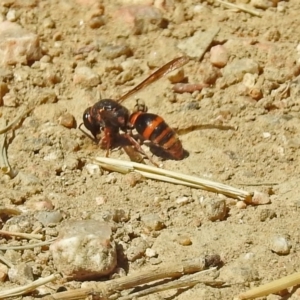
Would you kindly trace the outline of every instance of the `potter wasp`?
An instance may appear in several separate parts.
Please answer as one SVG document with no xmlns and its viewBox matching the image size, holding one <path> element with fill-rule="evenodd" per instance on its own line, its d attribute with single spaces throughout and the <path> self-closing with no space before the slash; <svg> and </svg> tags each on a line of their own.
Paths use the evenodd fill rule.
<svg viewBox="0 0 300 300">
<path fill-rule="evenodd" d="M 177 160 L 182 160 L 185 156 L 185 152 L 177 135 L 173 129 L 165 122 L 163 118 L 158 115 L 147 112 L 147 107 L 138 100 L 134 112 L 130 113 L 126 107 L 120 104 L 122 102 L 130 96 L 157 80 L 168 73 L 182 66 L 188 62 L 188 58 L 183 56 L 175 59 L 169 62 L 160 68 L 139 84 L 117 100 L 107 99 L 100 100 L 92 106 L 87 108 L 84 112 L 83 117 L 83 124 L 89 130 L 93 136 L 95 141 L 99 142 L 100 146 L 107 150 L 106 156 L 108 156 L 111 148 L 127 140 L 139 152 L 148 157 L 151 162 L 153 162 L 151 159 L 143 150 L 140 143 L 133 136 L 131 132 L 134 128 L 142 141 L 149 140 L 154 148 L 160 150 L 169 158 Z M 129 148 L 123 148 L 129 156 L 131 154 Z M 102 132 L 104 136 L 99 141 L 98 135 Z M 123 132 L 121 135 L 120 130 Z"/>
</svg>

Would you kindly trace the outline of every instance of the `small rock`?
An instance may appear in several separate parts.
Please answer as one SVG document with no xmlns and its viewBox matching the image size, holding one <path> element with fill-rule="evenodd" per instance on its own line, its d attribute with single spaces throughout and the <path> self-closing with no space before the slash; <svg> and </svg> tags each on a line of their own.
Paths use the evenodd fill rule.
<svg viewBox="0 0 300 300">
<path fill-rule="evenodd" d="M 42 24 L 44 28 L 47 28 L 51 29 L 55 28 L 55 23 L 52 18 L 48 18 L 50 17 L 44 19 Z"/>
<path fill-rule="evenodd" d="M 147 229 L 151 231 L 157 231 L 162 230 L 165 226 L 163 222 L 159 216 L 155 214 L 148 214 L 141 217 L 142 221 Z"/>
<path fill-rule="evenodd" d="M 40 211 L 35 214 L 35 218 L 41 223 L 42 223 L 44 227 L 46 227 L 50 224 L 54 224 L 58 223 L 62 220 L 63 216 L 62 216 L 61 212 L 57 211 L 50 211 L 52 212 L 44 211 Z"/>
<path fill-rule="evenodd" d="M 167 75 L 168 80 L 173 84 L 177 83 L 182 82 L 185 77 L 184 74 L 184 70 L 181 68 L 178 69 L 171 72 Z"/>
<path fill-rule="evenodd" d="M 267 204 L 271 202 L 269 195 L 266 193 L 255 191 L 251 199 L 250 199 L 246 202 L 253 205 L 260 205 Z"/>
<path fill-rule="evenodd" d="M 277 4 L 279 0 L 251 0 L 250 4 L 257 8 L 266 9 L 270 8 L 271 7 L 275 7 Z"/>
<path fill-rule="evenodd" d="M 99 28 L 104 25 L 105 25 L 105 20 L 103 16 L 96 16 L 92 18 L 91 18 L 88 23 L 89 27 L 93 29 L 95 29 Z"/>
<path fill-rule="evenodd" d="M 117 179 L 114 174 L 111 173 L 106 176 L 105 181 L 107 183 L 112 184 L 116 183 Z"/>
<path fill-rule="evenodd" d="M 34 279 L 32 268 L 27 264 L 23 262 L 19 262 L 18 264 L 9 269 L 8 274 L 9 280 L 14 283 L 16 283 L 20 285 L 23 285 L 31 283 Z"/>
<path fill-rule="evenodd" d="M 3 283 L 6 279 L 8 275 L 8 267 L 5 265 L 1 263 L 0 264 L 0 282 Z"/>
<path fill-rule="evenodd" d="M 243 58 L 241 59 L 236 59 L 231 62 L 231 63 L 227 64 L 223 70 L 223 76 L 226 77 L 227 83 L 228 84 L 233 84 L 241 81 L 246 73 L 255 74 L 259 74 L 259 66 L 257 62 L 251 59 L 247 58 Z"/>
<path fill-rule="evenodd" d="M 145 254 L 147 257 L 151 258 L 152 257 L 156 257 L 157 256 L 157 252 L 153 249 L 149 248 L 147 248 Z"/>
<path fill-rule="evenodd" d="M 205 213 L 208 219 L 212 221 L 223 220 L 225 219 L 227 212 L 226 201 L 224 200 L 208 199 L 204 199 L 201 203 L 202 207 L 205 209 Z"/>
<path fill-rule="evenodd" d="M 39 39 L 37 35 L 29 32 L 17 24 L 5 21 L 0 24 L 0 65 L 9 65 L 19 63 L 27 64 L 28 62 L 32 62 L 38 60 L 42 57 L 42 52 L 39 43 Z"/>
<path fill-rule="evenodd" d="M 222 75 L 220 70 L 216 67 L 209 63 L 201 63 L 199 68 L 198 71 L 200 79 L 200 82 L 204 83 L 202 84 L 210 85 L 214 84 L 218 78 Z"/>
<path fill-rule="evenodd" d="M 144 178 L 140 173 L 136 172 L 132 172 L 128 173 L 124 175 L 124 179 L 125 183 L 131 186 L 132 187 L 136 186 L 136 184 L 143 181 L 144 179 Z"/>
<path fill-rule="evenodd" d="M 189 197 L 183 196 L 182 197 L 178 197 L 176 200 L 176 203 L 181 205 L 185 205 L 185 204 L 189 203 L 190 200 Z"/>
<path fill-rule="evenodd" d="M 244 209 L 248 206 L 247 205 L 244 201 L 239 201 L 236 203 L 236 207 L 240 209 Z"/>
<path fill-rule="evenodd" d="M 294 72 L 293 68 L 283 67 L 277 68 L 273 66 L 266 66 L 264 69 L 264 76 L 266 80 L 273 81 L 281 84 L 286 82 L 293 78 L 294 76 Z"/>
<path fill-rule="evenodd" d="M 219 67 L 223 67 L 227 64 L 229 57 L 228 58 L 228 53 L 225 47 L 221 45 L 217 45 L 217 46 L 212 47 L 210 51 L 210 61 L 214 66 Z"/>
<path fill-rule="evenodd" d="M 125 45 L 118 45 L 112 46 L 114 45 L 110 45 L 103 47 L 101 50 L 101 54 L 103 54 L 103 56 L 109 59 L 114 59 L 124 55 L 127 57 L 131 56 L 132 55 L 132 51 L 129 46 Z"/>
<path fill-rule="evenodd" d="M 164 28 L 166 25 L 164 21 L 163 16 L 161 12 L 158 8 L 152 6 L 142 5 L 132 5 L 130 6 L 123 7 L 116 11 L 114 15 L 115 19 L 119 21 L 124 25 L 128 25 L 131 30 L 133 34 L 139 34 L 146 33 L 150 31 L 156 30 L 159 28 Z"/>
<path fill-rule="evenodd" d="M 257 270 L 250 266 L 238 266 L 232 265 L 222 269 L 221 276 L 227 280 L 230 280 L 230 282 L 237 283 L 243 282 L 244 284 L 259 280 L 259 275 Z"/>
<path fill-rule="evenodd" d="M 270 247 L 272 251 L 280 255 L 286 255 L 290 253 L 291 246 L 289 237 L 283 236 L 274 236 L 271 241 L 271 243 Z"/>
<path fill-rule="evenodd" d="M 9 107 L 17 107 L 17 103 L 18 101 L 16 95 L 12 93 L 6 93 L 2 98 L 3 105 Z"/>
<path fill-rule="evenodd" d="M 95 198 L 96 204 L 98 205 L 102 205 L 106 203 L 107 203 L 107 198 L 103 196 L 99 196 Z"/>
<path fill-rule="evenodd" d="M 80 66 L 75 69 L 74 77 L 73 78 L 73 82 L 76 84 L 78 84 L 84 87 L 92 87 L 96 86 L 101 83 L 101 81 L 98 74 L 90 68 L 86 66 Z"/>
<path fill-rule="evenodd" d="M 117 223 L 126 222 L 128 222 L 130 219 L 130 210 L 126 211 L 122 209 L 114 209 L 112 212 L 112 220 Z"/>
<path fill-rule="evenodd" d="M 199 31 L 195 32 L 193 36 L 187 38 L 180 42 L 177 46 L 180 50 L 184 51 L 188 56 L 194 58 L 199 59 L 202 57 L 206 50 L 213 40 L 215 36 L 219 31 L 219 27 L 212 27 L 211 29 L 204 32 L 203 31 Z"/>
<path fill-rule="evenodd" d="M 60 118 L 60 122 L 59 120 L 60 125 L 64 126 L 65 127 L 70 129 L 72 128 L 76 128 L 76 122 L 75 118 L 72 114 L 68 113 L 65 113 L 67 114 L 63 114 Z"/>
<path fill-rule="evenodd" d="M 7 21 L 14 22 L 16 21 L 18 17 L 17 16 L 16 10 L 12 9 L 11 9 L 7 12 L 6 17 Z"/>
<path fill-rule="evenodd" d="M 63 273 L 63 274 L 76 280 L 83 280 L 95 278 L 110 274 L 116 266 L 117 262 L 116 246 L 112 239 L 112 228 L 106 223 L 102 223 L 98 221 L 90 220 L 83 221 L 71 221 L 60 228 L 59 237 L 50 247 L 50 252 L 52 253 L 54 265 L 58 271 Z"/>
<path fill-rule="evenodd" d="M 85 168 L 88 172 L 90 175 L 94 175 L 99 174 L 101 175 L 101 170 L 99 166 L 100 165 L 92 164 L 87 164 L 86 163 Z"/>
<path fill-rule="evenodd" d="M 183 246 L 187 246 L 192 245 L 192 242 L 190 238 L 191 237 L 185 236 L 179 235 L 181 236 L 178 236 L 176 240 L 177 240 L 178 243 Z"/>
<path fill-rule="evenodd" d="M 137 238 L 133 239 L 129 247 L 126 251 L 126 255 L 128 260 L 132 262 L 138 259 L 143 257 L 145 254 L 146 250 L 149 246 L 149 244 L 142 238 Z"/>
<path fill-rule="evenodd" d="M 30 199 L 26 201 L 26 207 L 35 211 L 49 210 L 53 210 L 54 208 L 53 203 L 48 199 L 46 199 L 38 201 L 31 199 Z"/>
</svg>

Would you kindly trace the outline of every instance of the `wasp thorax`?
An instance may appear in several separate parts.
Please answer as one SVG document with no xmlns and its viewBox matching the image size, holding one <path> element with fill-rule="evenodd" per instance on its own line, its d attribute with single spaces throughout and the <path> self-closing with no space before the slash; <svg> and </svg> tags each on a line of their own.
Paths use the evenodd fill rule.
<svg viewBox="0 0 300 300">
<path fill-rule="evenodd" d="M 148 109 L 147 106 L 146 106 L 144 101 L 140 99 L 138 99 L 137 98 L 136 103 L 134 107 L 134 112 L 147 112 Z"/>
</svg>

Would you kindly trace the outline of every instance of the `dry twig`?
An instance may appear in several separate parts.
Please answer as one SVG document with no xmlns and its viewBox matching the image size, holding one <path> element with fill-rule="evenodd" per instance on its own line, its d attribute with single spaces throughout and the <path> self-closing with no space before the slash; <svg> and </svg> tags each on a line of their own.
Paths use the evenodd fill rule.
<svg viewBox="0 0 300 300">
<path fill-rule="evenodd" d="M 297 272 L 293 274 L 271 282 L 261 286 L 252 289 L 246 292 L 241 294 L 237 297 L 234 299 L 238 300 L 241 300 L 252 299 L 269 295 L 270 294 L 278 292 L 292 286 L 299 285 L 300 283 L 300 272 Z"/>
<path fill-rule="evenodd" d="M 0 230 L 0 235 L 9 236 L 14 236 L 27 239 L 42 239 L 44 236 L 41 234 L 30 234 L 17 232 L 13 232 L 2 230 Z"/>
<path fill-rule="evenodd" d="M 14 288 L 7 290 L 1 291 L 0 294 L 0 299 L 5 299 L 9 297 L 14 297 L 22 295 L 27 294 L 33 291 L 38 287 L 42 285 L 44 285 L 60 278 L 60 275 L 58 274 L 54 274 L 44 278 L 41 278 L 29 284 L 25 285 L 21 287 Z"/>
<path fill-rule="evenodd" d="M 230 186 L 193 176 L 188 175 L 155 167 L 137 163 L 133 162 L 114 159 L 110 158 L 100 157 L 95 157 L 94 163 L 98 164 L 105 169 L 122 173 L 136 172 L 141 174 L 143 177 L 167 182 L 178 184 L 222 194 L 240 200 L 251 202 L 252 194 L 246 191 L 235 188 Z"/>
<path fill-rule="evenodd" d="M 262 17 L 262 14 L 256 10 L 246 7 L 243 5 L 238 5 L 221 0 L 215 0 L 218 2 L 230 8 L 232 8 L 249 13 L 250 14 L 260 17 Z"/>
<path fill-rule="evenodd" d="M 32 248 L 45 246 L 50 244 L 58 238 L 54 238 L 43 242 L 33 244 L 29 244 L 21 246 L 10 246 L 6 247 L 0 246 L 0 250 L 17 250 L 32 249 Z"/>
<path fill-rule="evenodd" d="M 169 278 L 178 278 L 186 274 L 192 274 L 203 270 L 209 267 L 218 265 L 220 263 L 220 259 L 219 255 L 210 255 L 212 256 L 200 257 L 178 263 L 174 263 L 169 265 L 155 267 L 150 270 L 144 271 L 124 277 L 104 282 L 84 282 L 81 289 L 58 293 L 42 298 L 45 300 L 61 300 L 82 299 L 89 295 L 96 294 L 106 299 L 119 299 L 116 295 L 121 291 L 134 288 L 138 286 L 159 280 Z M 178 285 L 174 284 L 171 288 L 183 287 L 180 281 Z M 184 283 L 184 287 L 188 287 L 188 283 Z M 125 299 L 132 299 L 132 294 L 129 298 Z M 160 291 L 157 288 L 155 292 Z"/>
</svg>

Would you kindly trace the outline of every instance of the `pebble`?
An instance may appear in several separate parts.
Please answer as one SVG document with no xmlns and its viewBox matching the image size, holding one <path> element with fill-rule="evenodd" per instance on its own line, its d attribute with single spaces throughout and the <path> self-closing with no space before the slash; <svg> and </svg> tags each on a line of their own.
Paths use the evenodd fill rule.
<svg viewBox="0 0 300 300">
<path fill-rule="evenodd" d="M 8 275 L 8 267 L 5 265 L 4 264 L 0 263 L 0 281 L 1 283 L 5 282 L 6 279 Z"/>
<path fill-rule="evenodd" d="M 269 195 L 266 193 L 261 192 L 257 191 L 254 191 L 253 197 L 248 201 L 246 202 L 253 205 L 260 205 L 269 204 L 271 201 Z"/>
<path fill-rule="evenodd" d="M 239 283 L 243 282 L 243 284 L 249 283 L 255 281 L 259 280 L 259 275 L 257 270 L 250 266 L 242 266 L 230 265 L 222 269 L 221 276 L 227 280 L 233 283 Z"/>
<path fill-rule="evenodd" d="M 132 262 L 144 256 L 146 251 L 149 246 L 149 245 L 143 238 L 139 237 L 134 239 L 133 239 L 129 247 L 126 251 L 126 256 L 128 260 Z"/>
<path fill-rule="evenodd" d="M 11 9 L 7 12 L 6 17 L 7 21 L 14 22 L 18 19 L 18 17 L 16 11 L 17 10 Z"/>
<path fill-rule="evenodd" d="M 225 47 L 221 45 L 216 45 L 218 46 L 213 46 L 210 50 L 210 61 L 212 64 L 213 65 L 220 68 L 224 67 L 228 62 L 229 56 L 227 51 Z"/>
<path fill-rule="evenodd" d="M 59 124 L 65 127 L 70 129 L 72 128 L 76 128 L 76 122 L 75 118 L 72 114 L 68 113 L 63 114 L 60 118 L 59 123 Z"/>
<path fill-rule="evenodd" d="M 165 225 L 159 216 L 155 214 L 145 214 L 147 215 L 143 215 L 141 219 L 147 229 L 151 231 L 158 231 L 162 230 L 165 226 Z"/>
<path fill-rule="evenodd" d="M 206 198 L 208 199 L 203 199 L 201 202 L 202 207 L 205 209 L 205 214 L 209 220 L 214 221 L 221 220 L 219 221 L 224 220 L 227 214 L 226 200 L 210 199 Z"/>
<path fill-rule="evenodd" d="M 215 36 L 219 31 L 219 27 L 212 27 L 211 29 L 203 32 L 204 31 L 199 31 L 195 32 L 193 36 L 189 37 L 178 43 L 177 47 L 184 52 L 190 57 L 198 59 L 201 59 L 207 48 L 212 42 Z"/>
<path fill-rule="evenodd" d="M 87 88 L 92 87 L 94 87 L 101 83 L 101 81 L 99 75 L 94 71 L 90 68 L 86 66 L 80 66 L 76 68 L 75 71 L 73 78 L 73 82 Z"/>
<path fill-rule="evenodd" d="M 173 84 L 178 83 L 183 81 L 185 77 L 183 68 L 180 68 L 171 72 L 167 75 L 168 80 Z"/>
<path fill-rule="evenodd" d="M 250 4 L 255 7 L 257 8 L 266 9 L 270 8 L 271 7 L 275 7 L 279 1 L 280 0 L 251 0 Z"/>
<path fill-rule="evenodd" d="M 182 245 L 183 246 L 187 246 L 192 245 L 192 241 L 191 241 L 190 237 L 186 236 L 180 236 L 182 235 L 178 236 L 176 240 L 177 240 L 178 244 Z"/>
<path fill-rule="evenodd" d="M 44 227 L 46 227 L 50 224 L 56 224 L 60 222 L 63 218 L 63 217 L 60 211 L 40 211 L 35 214 L 35 218 L 41 223 L 42 223 Z"/>
<path fill-rule="evenodd" d="M 27 264 L 23 262 L 19 262 L 18 264 L 12 267 L 8 270 L 8 274 L 9 280 L 13 283 L 20 284 L 18 285 L 23 285 L 31 283 L 34 279 L 32 268 Z"/>
<path fill-rule="evenodd" d="M 239 201 L 236 203 L 236 207 L 240 209 L 246 209 L 247 208 L 247 204 L 243 201 Z"/>
<path fill-rule="evenodd" d="M 111 173 L 106 176 L 105 181 L 107 183 L 112 184 L 116 183 L 117 179 L 114 174 Z"/>
<path fill-rule="evenodd" d="M 95 29 L 99 28 L 104 25 L 105 25 L 105 18 L 102 16 L 94 16 L 96 17 L 91 18 L 88 23 L 89 27 L 93 29 Z"/>
<path fill-rule="evenodd" d="M 286 82 L 293 78 L 294 76 L 294 72 L 293 68 L 283 67 L 278 68 L 273 66 L 265 66 L 264 71 L 264 76 L 266 80 L 273 81 L 281 84 Z"/>
<path fill-rule="evenodd" d="M 107 203 L 108 199 L 106 197 L 102 196 L 99 196 L 95 198 L 96 204 L 98 205 L 102 205 L 106 203 Z"/>
<path fill-rule="evenodd" d="M 176 203 L 181 205 L 185 205 L 185 204 L 189 203 L 190 200 L 189 197 L 184 196 L 180 196 L 182 197 L 179 197 L 176 199 Z"/>
<path fill-rule="evenodd" d="M 119 21 L 123 26 L 125 30 L 124 25 L 127 25 L 133 34 L 142 34 L 159 29 L 160 28 L 164 28 L 166 25 L 163 18 L 162 12 L 157 8 L 152 6 L 144 5 L 129 5 L 131 6 L 126 6 L 119 9 L 115 12 L 114 16 L 115 20 Z"/>
<path fill-rule="evenodd" d="M 47 210 L 47 211 L 55 209 L 54 208 L 54 206 L 50 199 L 46 199 L 38 201 L 37 201 L 33 199 L 30 199 L 25 202 L 26 207 L 27 207 L 32 210 L 37 211 Z"/>
<path fill-rule="evenodd" d="M 103 54 L 103 56 L 109 59 L 114 59 L 124 55 L 124 56 L 128 57 L 132 55 L 132 51 L 130 47 L 126 45 L 107 45 L 109 46 L 102 47 L 101 50 L 101 54 Z"/>
<path fill-rule="evenodd" d="M 58 272 L 62 272 L 65 276 L 69 276 L 76 280 L 83 280 L 101 277 L 109 274 L 113 271 L 117 264 L 117 256 L 115 243 L 112 239 L 112 231 L 111 226 L 106 223 L 92 220 L 86 220 L 82 221 L 70 221 L 61 227 L 59 233 L 59 237 L 50 247 L 50 252 L 52 253 L 54 265 Z"/>
<path fill-rule="evenodd" d="M 272 237 L 270 244 L 270 246 L 271 250 L 277 254 L 282 255 L 286 255 L 290 253 L 291 245 L 289 238 L 285 236 L 281 236 L 280 235 Z"/>
<path fill-rule="evenodd" d="M 259 74 L 259 66 L 257 62 L 252 59 L 248 58 L 243 58 L 241 59 L 236 59 L 234 60 L 230 63 L 226 65 L 224 69 L 222 69 L 223 76 L 226 77 L 227 84 L 231 85 L 232 84 L 242 81 L 244 76 L 246 73 L 255 74 Z"/>
<path fill-rule="evenodd" d="M 87 164 L 86 163 L 85 168 L 90 175 L 95 175 L 100 174 L 102 173 L 100 168 L 99 165 L 95 164 L 94 164 L 88 163 L 90 164 Z"/>
<path fill-rule="evenodd" d="M 158 254 L 157 253 L 154 249 L 148 248 L 147 248 L 145 252 L 145 255 L 150 258 L 155 257 L 157 257 Z"/>
<path fill-rule="evenodd" d="M 123 178 L 124 182 L 132 187 L 136 186 L 136 184 L 143 181 L 144 179 L 144 178 L 140 173 L 136 172 L 132 172 L 125 174 Z"/>
<path fill-rule="evenodd" d="M 0 22 L 0 65 L 4 66 L 18 63 L 25 64 L 38 60 L 42 57 L 42 52 L 39 43 L 39 39 L 37 35 L 26 30 L 19 25 L 8 21 Z"/>
<path fill-rule="evenodd" d="M 48 28 L 50 29 L 55 28 L 55 23 L 52 19 L 48 17 L 49 18 L 46 18 L 44 19 L 42 24 L 44 28 Z"/>
</svg>

